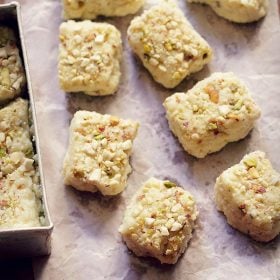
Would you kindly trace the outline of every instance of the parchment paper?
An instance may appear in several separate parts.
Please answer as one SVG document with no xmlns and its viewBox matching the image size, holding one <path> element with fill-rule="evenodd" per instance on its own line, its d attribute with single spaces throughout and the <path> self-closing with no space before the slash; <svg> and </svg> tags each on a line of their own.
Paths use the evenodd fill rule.
<svg viewBox="0 0 280 280">
<path fill-rule="evenodd" d="M 213 188 L 216 178 L 223 170 L 240 161 L 246 153 L 259 149 L 265 151 L 276 169 L 280 171 L 280 132 L 279 128 L 280 114 L 279 106 L 280 98 L 280 33 L 277 4 L 276 0 L 270 1 L 269 13 L 265 19 L 257 23 L 245 25 L 237 25 L 220 18 L 208 7 L 179 1 L 180 6 L 197 31 L 202 34 L 214 49 L 215 58 L 204 70 L 185 81 L 176 89 L 167 90 L 156 84 L 149 74 L 132 54 L 126 39 L 126 30 L 133 16 L 129 16 L 119 19 L 102 19 L 117 26 L 122 32 L 124 48 L 124 54 L 122 66 L 122 81 L 118 92 L 115 96 L 98 98 L 77 94 L 66 94 L 59 89 L 57 75 L 58 33 L 62 10 L 60 0 L 21 0 L 25 36 L 35 97 L 35 103 L 38 115 L 39 131 L 50 211 L 55 226 L 52 237 L 52 255 L 48 258 L 34 259 L 34 271 L 36 279 L 189 279 L 193 280 L 208 279 L 230 279 L 249 280 L 280 279 L 280 258 L 279 237 L 268 244 L 258 243 L 230 227 L 226 222 L 225 217 L 216 210 L 213 201 Z M 222 151 L 198 160 L 186 154 L 168 128 L 162 103 L 166 97 L 177 91 L 185 91 L 197 81 L 216 71 L 233 71 L 249 86 L 262 110 L 262 116 L 252 133 L 244 140 L 226 146 Z M 64 186 L 61 174 L 62 161 L 67 147 L 69 123 L 74 113 L 79 109 L 90 110 L 118 115 L 124 118 L 132 118 L 142 123 L 135 143 L 131 160 L 133 171 L 129 178 L 127 188 L 122 195 L 112 199 L 106 199 L 99 195 L 79 192 Z M 135 257 L 122 242 L 118 230 L 126 206 L 133 194 L 142 183 L 151 176 L 163 179 L 168 178 L 177 182 L 192 193 L 196 198 L 200 214 L 197 228 L 186 252 L 175 266 L 163 266 L 152 260 Z"/>
</svg>

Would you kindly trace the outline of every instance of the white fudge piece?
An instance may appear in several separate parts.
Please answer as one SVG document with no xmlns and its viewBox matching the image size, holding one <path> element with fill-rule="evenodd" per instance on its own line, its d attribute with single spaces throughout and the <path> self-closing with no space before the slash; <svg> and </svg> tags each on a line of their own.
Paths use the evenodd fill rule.
<svg viewBox="0 0 280 280">
<path fill-rule="evenodd" d="M 19 98 L 0 110 L 0 154 L 9 154 L 15 152 L 20 152 L 24 153 L 28 157 L 32 157 L 33 153 L 33 149 L 32 144 L 30 138 L 29 124 L 28 105 L 28 101 Z"/>
<path fill-rule="evenodd" d="M 121 33 L 112 25 L 105 23 L 95 23 L 87 20 L 79 22 L 70 21 L 62 23 L 60 27 L 60 41 L 59 66 L 59 79 L 61 88 L 67 92 L 83 92 L 89 95 L 108 95 L 116 92 L 119 84 L 121 74 L 120 71 L 120 64 L 122 53 Z"/>
<path fill-rule="evenodd" d="M 30 138 L 28 119 L 29 114 L 27 101 L 22 99 L 18 99 L 0 110 L 0 229 L 34 227 L 41 226 L 42 218 L 40 216 L 43 211 L 41 201 L 41 190 L 39 186 L 39 175 L 34 165 L 32 145 Z"/>
<path fill-rule="evenodd" d="M 6 27 L 0 26 L 0 103 L 14 98 L 15 97 L 20 95 L 26 83 L 24 71 L 18 49 L 16 45 L 16 41 L 15 36 L 12 29 Z"/>
<path fill-rule="evenodd" d="M 221 150 L 227 143 L 237 141 L 246 137 L 253 127 L 255 122 L 260 116 L 260 110 L 253 100 L 246 86 L 232 73 L 213 73 L 210 77 L 199 82 L 190 90 L 186 93 L 177 93 L 167 98 L 163 104 L 166 110 L 166 114 L 171 131 L 175 134 L 186 151 L 197 158 L 202 158 L 211 153 Z"/>
<path fill-rule="evenodd" d="M 129 157 L 132 151 L 132 143 L 137 134 L 138 124 L 133 121 L 120 119 L 116 117 L 108 115 L 102 115 L 96 112 L 78 111 L 73 117 L 70 128 L 70 137 L 68 150 L 64 162 L 63 171 L 65 184 L 70 185 L 81 191 L 87 191 L 94 192 L 99 191 L 104 195 L 116 195 L 124 190 L 128 175 L 131 171 L 129 163 Z"/>
<path fill-rule="evenodd" d="M 212 57 L 212 50 L 208 44 L 193 28 L 179 9 L 172 5 L 162 4 L 153 7 L 145 12 L 140 16 L 133 19 L 128 29 L 128 37 L 129 43 L 133 50 L 141 60 L 156 81 L 167 88 L 174 88 L 186 77 L 192 73 L 197 72 L 202 69 L 204 65 L 208 63 Z"/>
<path fill-rule="evenodd" d="M 33 167 L 34 160 L 26 157 L 23 152 L 16 152 L 2 156 L 1 155 L 0 162 L 0 229 L 35 227 L 41 226 L 41 221 L 40 216 L 43 211 L 42 209 L 41 198 L 42 195 L 39 186 L 38 174 L 34 166 Z"/>
<path fill-rule="evenodd" d="M 224 18 L 237 23 L 247 23 L 256 21 L 262 18 L 267 14 L 268 4 L 268 0 L 219 0 L 215 1 L 211 0 L 188 0 L 188 2 L 193 3 L 197 3 L 206 4 L 210 6 L 218 15 Z"/>
<path fill-rule="evenodd" d="M 218 210 L 223 212 L 226 217 L 229 224 L 244 233 L 249 235 L 254 239 L 258 241 L 267 242 L 275 238 L 280 233 L 280 174 L 275 171 L 263 152 L 257 151 L 245 156 L 240 163 L 233 166 L 225 171 L 217 178 L 215 188 L 215 199 Z"/>
<path fill-rule="evenodd" d="M 144 4 L 144 0 L 63 0 L 64 10 L 64 19 L 94 19 L 99 15 L 111 17 L 112 16 L 123 16 L 136 13 Z"/>
<path fill-rule="evenodd" d="M 156 258 L 162 263 L 172 264 L 176 263 L 178 259 L 185 250 L 187 244 L 191 238 L 195 223 L 198 214 L 194 200 L 190 193 L 179 187 L 175 184 L 169 181 L 163 181 L 151 178 L 140 188 L 132 199 L 125 213 L 122 224 L 119 229 L 120 232 L 129 249 L 133 251 L 138 256 L 148 256 Z"/>
</svg>

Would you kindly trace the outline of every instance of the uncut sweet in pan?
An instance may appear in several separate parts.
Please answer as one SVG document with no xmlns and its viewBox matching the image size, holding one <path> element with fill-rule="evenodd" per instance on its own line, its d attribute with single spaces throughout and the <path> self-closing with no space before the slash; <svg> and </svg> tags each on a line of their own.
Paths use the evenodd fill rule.
<svg viewBox="0 0 280 280">
<path fill-rule="evenodd" d="M 44 224 L 44 218 L 39 216 L 43 212 L 41 200 L 42 195 L 39 182 L 39 174 L 35 167 L 33 149 L 31 139 L 29 123 L 29 116 L 28 103 L 25 99 L 18 98 L 0 110 L 0 229 L 37 227 Z"/>
<path fill-rule="evenodd" d="M 0 26 L 0 102 L 4 102 L 14 98 L 20 95 L 26 83 L 26 80 L 22 63 L 19 51 L 16 45 L 16 41 L 14 31 L 8 27 Z"/>
</svg>

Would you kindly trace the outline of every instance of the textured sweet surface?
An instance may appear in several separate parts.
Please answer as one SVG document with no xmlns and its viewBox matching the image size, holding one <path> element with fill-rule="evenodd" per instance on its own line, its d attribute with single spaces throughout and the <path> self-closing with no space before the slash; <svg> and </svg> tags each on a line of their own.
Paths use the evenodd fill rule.
<svg viewBox="0 0 280 280">
<path fill-rule="evenodd" d="M 169 181 L 163 181 L 151 178 L 139 189 L 132 199 L 125 213 L 123 222 L 119 229 L 120 232 L 129 249 L 139 256 L 148 256 L 157 258 L 162 263 L 174 264 L 185 250 L 188 242 L 191 239 L 195 221 L 198 214 L 193 197 L 186 191 L 179 187 L 174 183 Z"/>
<path fill-rule="evenodd" d="M 215 187 L 215 198 L 218 209 L 224 213 L 230 225 L 244 233 L 249 235 L 257 241 L 267 242 L 275 238 L 280 233 L 280 174 L 274 170 L 264 152 L 256 151 L 245 156 L 239 164 L 237 164 L 223 172 L 217 179 Z"/>
<path fill-rule="evenodd" d="M 204 65 L 210 61 L 212 56 L 212 50 L 206 41 L 195 31 L 191 25 L 185 18 L 181 11 L 173 5 L 163 4 L 154 7 L 145 12 L 140 16 L 133 19 L 128 29 L 128 36 L 129 44 L 156 81 L 164 86 L 168 88 L 173 88 L 179 84 L 183 79 L 192 73 L 197 72 L 202 69 Z"/>
<path fill-rule="evenodd" d="M 60 27 L 60 36 L 59 69 L 59 79 L 61 88 L 67 92 L 78 92 L 82 91 L 89 95 L 106 95 L 115 93 L 118 87 L 121 75 L 120 70 L 120 62 L 122 54 L 122 49 L 120 32 L 112 25 L 105 23 L 95 23 L 87 20 L 79 22 L 70 21 L 62 23 Z"/>
<path fill-rule="evenodd" d="M 30 139 L 28 120 L 28 102 L 22 99 L 18 99 L 4 108 L 0 110 L 0 228 L 4 229 L 11 228 L 36 227 L 41 225 L 40 214 L 42 205 L 40 200 L 41 196 L 41 192 L 39 186 L 39 177 L 34 165 L 32 146 Z"/>
<path fill-rule="evenodd" d="M 220 150 L 229 142 L 237 141 L 245 137 L 253 127 L 255 121 L 260 115 L 260 110 L 253 100 L 246 86 L 232 73 L 214 73 L 210 77 L 199 82 L 190 90 L 186 93 L 177 93 L 167 98 L 164 103 L 166 113 L 170 128 L 177 137 L 187 152 L 196 157 L 202 158 L 209 154 Z"/>
<path fill-rule="evenodd" d="M 128 120 L 123 120 L 113 116 L 107 115 L 102 115 L 95 112 L 77 111 L 74 116 L 70 128 L 70 136 L 69 147 L 64 162 L 63 171 L 65 184 L 70 185 L 80 190 L 94 192 L 99 191 L 104 195 L 115 195 L 123 191 L 126 185 L 127 176 L 131 172 L 131 168 L 129 164 L 129 159 L 132 149 L 132 143 L 136 135 L 138 127 L 138 123 Z"/>
<path fill-rule="evenodd" d="M 25 85 L 25 76 L 24 71 L 18 49 L 16 45 L 16 41 L 15 36 L 12 29 L 6 27 L 0 26 L 0 102 L 6 101 L 11 99 L 19 95 Z"/>
<path fill-rule="evenodd" d="M 268 0 L 220 0 L 216 1 L 210 0 L 188 0 L 188 2 L 195 3 L 199 3 L 206 4 L 212 7 L 213 10 L 220 16 L 237 23 L 247 23 L 257 21 L 263 17 L 267 14 L 268 4 Z"/>
<path fill-rule="evenodd" d="M 253 280 L 275 279 L 279 279 L 280 237 L 265 245 L 256 243 L 229 226 L 222 214 L 217 211 L 213 200 L 215 180 L 222 171 L 240 160 L 248 150 L 264 149 L 276 169 L 280 171 L 279 118 L 280 58 L 279 54 L 280 36 L 278 8 L 275 0 L 269 1 L 269 13 L 259 24 L 246 26 L 232 24 L 220 18 L 209 8 L 194 4 L 187 4 L 185 0 L 179 0 L 181 8 L 198 32 L 207 36 L 207 40 L 215 51 L 216 59 L 212 60 L 209 71 L 233 71 L 245 82 L 254 94 L 254 98 L 261 107 L 262 115 L 256 127 L 245 141 L 228 145 L 222 152 L 214 154 L 202 160 L 196 160 L 186 154 L 169 131 L 162 104 L 165 98 L 174 93 L 157 85 L 148 75 L 143 66 L 139 68 L 124 39 L 126 50 L 123 62 L 122 88 L 116 95 L 104 98 L 92 98 L 82 95 L 65 95 L 59 89 L 54 75 L 57 64 L 57 46 L 58 30 L 61 19 L 61 1 L 39 0 L 21 1 L 26 41 L 38 111 L 39 132 L 49 204 L 55 227 L 52 243 L 52 253 L 46 263 L 40 259 L 34 259 L 34 279 L 92 279 L 123 279 L 198 280 L 202 279 Z M 142 121 L 133 150 L 132 162 L 134 171 L 129 177 L 129 183 L 125 191 L 119 196 L 111 199 L 95 194 L 74 191 L 70 188 L 63 187 L 61 167 L 65 151 L 67 147 L 69 120 L 74 112 L 81 109 L 111 114 Z M 139 187 L 139 182 L 144 182 L 148 177 L 166 178 L 167 174 L 187 189 L 194 195 L 199 206 L 199 221 L 190 245 L 183 256 L 175 266 L 158 265 L 146 258 L 139 258 L 129 253 L 117 230 L 122 220 L 125 207 Z M 183 91 L 209 74 L 206 66 L 202 72 L 191 76 L 189 80 L 183 82 L 179 91 Z M 119 28 L 125 36 L 129 22 L 132 17 L 106 19 Z M 40 50 L 35 42 L 40 42 Z M 156 1 L 146 0 L 147 4 Z"/>
<path fill-rule="evenodd" d="M 107 16 L 123 16 L 136 13 L 142 6 L 144 4 L 144 0 L 63 0 L 64 8 L 64 19 L 95 19 L 98 15 Z"/>
</svg>

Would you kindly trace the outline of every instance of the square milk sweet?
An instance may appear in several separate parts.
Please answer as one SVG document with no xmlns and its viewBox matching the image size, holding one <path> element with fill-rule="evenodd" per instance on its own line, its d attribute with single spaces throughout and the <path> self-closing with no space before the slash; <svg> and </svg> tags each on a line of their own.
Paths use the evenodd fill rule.
<svg viewBox="0 0 280 280">
<path fill-rule="evenodd" d="M 105 16 L 109 17 L 116 16 L 123 16 L 136 13 L 143 5 L 145 1 L 143 0 L 63 0 L 64 16 L 65 19 L 94 19 L 99 16 Z"/>
<path fill-rule="evenodd" d="M 103 23 L 97 23 L 86 20 L 78 22 L 68 21 L 61 24 L 60 29 L 60 37 L 59 60 L 58 67 L 60 87 L 67 92 L 83 92 L 89 95 L 100 96 L 113 94 L 117 91 L 121 76 L 120 65 L 122 54 L 122 45 L 120 32 L 111 24 Z"/>
<path fill-rule="evenodd" d="M 128 248 L 134 252 L 137 256 L 148 257 L 153 257 L 157 259 L 162 263 L 172 264 L 176 263 L 178 259 L 184 252 L 188 243 L 192 237 L 192 233 L 198 213 L 194 199 L 190 193 L 179 187 L 175 183 L 168 181 L 164 181 L 153 178 L 146 181 L 133 197 L 125 212 L 122 224 L 119 230 Z"/>
<path fill-rule="evenodd" d="M 191 89 L 185 93 L 176 93 L 167 98 L 163 104 L 166 110 L 166 114 L 171 131 L 175 134 L 185 150 L 190 154 L 198 158 L 202 158 L 211 153 L 219 151 L 227 144 L 231 142 L 237 141 L 246 137 L 254 125 L 256 120 L 260 117 L 260 109 L 254 101 L 247 87 L 232 73 L 214 73 L 209 77 L 199 82 Z"/>
<path fill-rule="evenodd" d="M 270 162 L 267 158 L 264 152 L 256 151 L 247 155 L 237 164 L 224 171 L 216 180 L 215 189 L 215 199 L 218 210 L 224 213 L 229 224 L 233 227 L 259 241 L 263 242 L 267 242 L 275 238 L 280 233 L 280 174 L 274 170 Z"/>
<path fill-rule="evenodd" d="M 64 181 L 66 185 L 70 185 L 79 190 L 93 192 L 99 191 L 104 195 L 116 195 L 123 191 L 126 185 L 128 174 L 132 171 L 129 162 L 129 158 L 132 152 L 132 147 L 133 141 L 136 136 L 139 124 L 134 121 L 121 119 L 107 114 L 103 115 L 95 112 L 79 111 L 75 113 L 71 123 L 70 129 L 69 146 L 64 161 L 63 169 Z"/>
<path fill-rule="evenodd" d="M 145 67 L 157 82 L 168 88 L 174 88 L 184 79 L 191 74 L 199 71 L 212 59 L 212 51 L 209 45 L 194 29 L 184 16 L 182 12 L 176 6 L 168 4 L 159 4 L 144 12 L 141 16 L 139 16 L 133 19 L 128 29 L 128 41 L 133 51 L 140 59 Z"/>
</svg>

